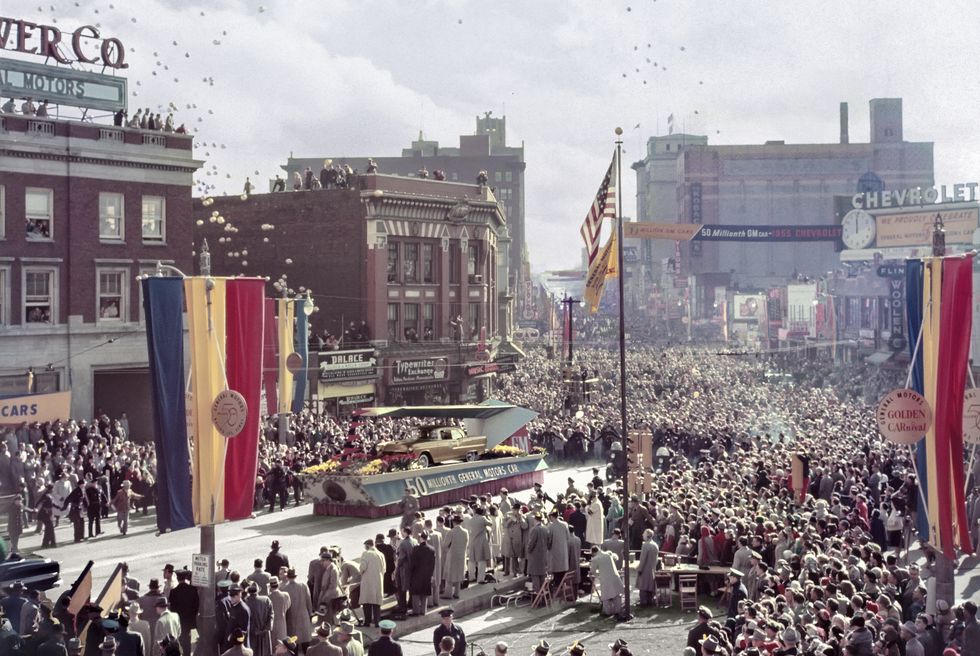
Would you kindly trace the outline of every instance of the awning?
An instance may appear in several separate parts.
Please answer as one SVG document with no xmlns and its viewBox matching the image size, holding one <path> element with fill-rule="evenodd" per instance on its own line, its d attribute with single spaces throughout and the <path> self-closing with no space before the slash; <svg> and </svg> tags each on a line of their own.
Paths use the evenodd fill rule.
<svg viewBox="0 0 980 656">
<path fill-rule="evenodd" d="M 866 362 L 876 365 L 880 365 L 889 360 L 895 353 L 895 351 L 883 351 L 879 350 L 869 355 L 865 358 Z"/>
</svg>

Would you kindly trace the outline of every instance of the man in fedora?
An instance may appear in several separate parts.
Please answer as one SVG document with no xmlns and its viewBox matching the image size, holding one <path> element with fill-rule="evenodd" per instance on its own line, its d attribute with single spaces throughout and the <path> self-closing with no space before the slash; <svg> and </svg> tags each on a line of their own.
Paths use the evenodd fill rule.
<svg viewBox="0 0 980 656">
<path fill-rule="evenodd" d="M 713 615 L 711 609 L 706 606 L 699 606 L 697 613 L 697 622 L 693 628 L 688 632 L 687 646 L 695 649 L 699 648 L 701 640 L 708 636 L 716 636 L 716 632 L 710 625 Z"/>
<path fill-rule="evenodd" d="M 354 639 L 353 635 L 355 631 L 353 623 L 346 621 L 339 623 L 330 638 L 331 643 L 343 650 L 345 656 L 364 656 L 364 649 L 362 643 Z"/>
<path fill-rule="evenodd" d="M 699 640 L 702 656 L 710 656 L 719 653 L 719 641 L 713 636 L 708 636 L 700 641 Z"/>
<path fill-rule="evenodd" d="M 379 638 L 372 643 L 368 651 L 368 656 L 402 656 L 402 650 L 400 645 L 393 640 L 393 635 L 396 625 L 394 621 L 385 619 L 379 623 L 380 633 Z"/>
<path fill-rule="evenodd" d="M 227 650 L 232 647 L 232 634 L 237 629 L 243 631 L 246 637 L 245 647 L 248 647 L 247 640 L 250 622 L 250 615 L 248 607 L 242 601 L 242 589 L 237 583 L 233 583 L 228 589 L 228 596 L 221 600 L 216 613 L 217 617 L 218 635 L 223 649 Z"/>
<path fill-rule="evenodd" d="M 550 656 L 550 643 L 544 639 L 540 639 L 533 649 L 532 656 Z"/>
<path fill-rule="evenodd" d="M 246 638 L 245 632 L 239 628 L 235 628 L 231 634 L 229 641 L 230 646 L 223 652 L 221 656 L 252 656 L 253 650 L 245 646 Z"/>
<path fill-rule="evenodd" d="M 314 635 L 316 642 L 306 649 L 306 656 L 344 656 L 344 650 L 340 647 L 329 641 L 332 631 L 331 626 L 326 622 L 322 622 L 316 629 Z"/>
<path fill-rule="evenodd" d="M 247 589 L 247 596 L 244 601 L 249 610 L 250 619 L 249 628 L 249 643 L 251 648 L 256 656 L 272 656 L 272 640 L 271 636 L 273 619 L 273 609 L 271 601 L 267 596 L 260 594 L 258 585 L 253 581 L 249 581 Z"/>
<path fill-rule="evenodd" d="M 116 652 L 117 642 L 113 636 L 107 635 L 99 646 L 99 649 L 101 656 L 114 656 Z"/>
</svg>

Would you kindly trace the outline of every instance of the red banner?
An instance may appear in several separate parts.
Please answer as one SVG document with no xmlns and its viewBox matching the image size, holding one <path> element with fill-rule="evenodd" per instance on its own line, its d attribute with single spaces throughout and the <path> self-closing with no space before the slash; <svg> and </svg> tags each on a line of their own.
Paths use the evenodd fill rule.
<svg viewBox="0 0 980 656">
<path fill-rule="evenodd" d="M 227 440 L 224 482 L 224 517 L 231 520 L 248 518 L 252 512 L 254 496 L 261 411 L 260 407 L 263 372 L 264 281 L 252 279 L 231 279 L 227 281 L 226 304 L 226 349 L 225 358 L 228 386 L 243 395 L 247 405 L 247 420 L 242 432 Z"/>
</svg>

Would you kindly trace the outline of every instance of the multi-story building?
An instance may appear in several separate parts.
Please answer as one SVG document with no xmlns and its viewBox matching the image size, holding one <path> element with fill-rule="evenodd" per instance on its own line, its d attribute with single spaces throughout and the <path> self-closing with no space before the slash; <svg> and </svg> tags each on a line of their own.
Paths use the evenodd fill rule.
<svg viewBox="0 0 980 656">
<path fill-rule="evenodd" d="M 373 157 L 380 173 L 404 176 L 415 176 L 424 168 L 431 174 L 437 170 L 444 171 L 447 182 L 474 183 L 480 171 L 486 171 L 495 198 L 500 202 L 505 215 L 511 242 L 509 257 L 510 280 L 504 281 L 515 292 L 521 290 L 525 281 L 523 272 L 527 271 L 527 248 L 525 238 L 525 220 L 524 145 L 508 147 L 506 139 L 506 117 L 493 117 L 489 112 L 476 118 L 476 134 L 459 136 L 459 147 L 443 147 L 437 141 L 424 139 L 421 131 L 417 139 L 397 157 Z M 315 157 L 295 157 L 291 155 L 283 167 L 290 189 L 295 172 L 304 175 L 307 167 L 317 176 L 328 159 L 334 164 L 347 165 L 360 172 L 366 171 L 369 157 L 339 155 Z"/>
<path fill-rule="evenodd" d="M 214 275 L 262 275 L 275 279 L 284 274 L 296 293 L 309 288 L 320 311 L 311 316 L 311 331 L 325 343 L 338 338 L 340 351 L 370 348 L 379 376 L 371 369 L 366 377 L 360 355 L 351 359 L 352 377 L 339 373 L 346 361 L 324 347 L 323 357 L 331 363 L 315 394 L 331 410 L 378 401 L 389 403 L 458 402 L 486 399 L 494 372 L 511 365 L 520 352 L 509 343 L 509 295 L 499 280 L 507 278 L 507 228 L 501 208 L 487 186 L 376 174 L 354 176 L 348 189 L 259 194 L 247 198 L 215 198 L 213 205 L 198 208 L 201 213 L 219 212 L 225 223 L 206 221 L 196 229 L 195 242 L 209 241 Z M 365 336 L 355 338 L 363 321 Z"/>
<path fill-rule="evenodd" d="M 649 221 L 732 225 L 829 225 L 841 221 L 835 210 L 835 196 L 865 191 L 933 186 L 933 143 L 904 141 L 902 99 L 887 98 L 870 100 L 871 134 L 868 143 L 850 143 L 847 128 L 846 107 L 842 107 L 840 143 L 824 144 L 787 144 L 780 140 L 758 145 L 709 146 L 705 137 L 671 135 L 649 139 L 647 157 L 633 166 L 637 173 L 639 218 Z M 715 241 L 664 245 L 659 258 L 670 258 L 669 249 L 679 256 L 676 266 L 680 274 L 696 276 L 697 307 L 711 306 L 716 286 L 761 290 L 782 284 L 795 275 L 818 278 L 837 268 L 839 245 L 831 241 L 819 242 L 740 243 Z M 646 253 L 654 260 L 653 250 Z"/>
<path fill-rule="evenodd" d="M 143 440 L 152 438 L 151 397 L 138 275 L 154 270 L 158 260 L 186 270 L 191 266 L 191 176 L 202 163 L 194 159 L 192 136 L 22 115 L 4 114 L 0 116 L 0 394 L 72 390 L 72 416 L 89 419 L 101 412 L 116 417 L 126 411 L 134 438 Z M 27 369 L 34 369 L 33 389 L 28 389 Z"/>
</svg>

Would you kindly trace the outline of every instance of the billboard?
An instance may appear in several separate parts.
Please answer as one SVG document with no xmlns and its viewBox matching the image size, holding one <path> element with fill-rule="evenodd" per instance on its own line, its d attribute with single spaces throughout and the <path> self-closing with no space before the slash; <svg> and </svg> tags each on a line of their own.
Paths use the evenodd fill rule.
<svg viewBox="0 0 980 656">
<path fill-rule="evenodd" d="M 37 101 L 47 100 L 52 103 L 114 112 L 127 107 L 127 80 L 123 78 L 3 58 L 0 62 L 0 96 L 19 98 L 29 97 Z"/>
<path fill-rule="evenodd" d="M 887 247 L 916 246 L 931 244 L 934 225 L 937 215 L 941 218 L 945 231 L 947 244 L 972 244 L 973 234 L 978 227 L 978 207 L 950 209 L 931 209 L 927 211 L 884 213 L 875 212 L 876 226 L 876 246 L 880 248 Z"/>
</svg>

